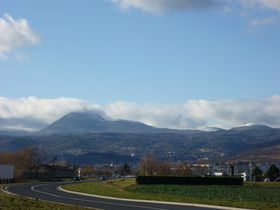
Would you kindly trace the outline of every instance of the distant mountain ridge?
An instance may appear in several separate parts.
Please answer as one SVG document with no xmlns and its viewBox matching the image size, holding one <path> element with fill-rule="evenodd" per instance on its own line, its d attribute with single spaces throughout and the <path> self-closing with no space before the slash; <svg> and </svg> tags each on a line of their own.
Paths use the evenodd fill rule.
<svg viewBox="0 0 280 210">
<path fill-rule="evenodd" d="M 0 130 L 0 135 L 3 136 L 22 136 L 30 134 L 31 133 L 23 130 L 2 130 L 4 129 Z"/>
<path fill-rule="evenodd" d="M 97 163 L 101 163 L 106 160 L 106 163 L 138 160 L 147 154 L 155 154 L 158 159 L 172 161 L 210 160 L 215 161 L 217 158 L 243 157 L 259 156 L 259 161 L 263 156 L 267 160 L 275 160 L 280 158 L 277 154 L 277 150 L 280 146 L 280 129 L 273 128 L 263 125 L 250 125 L 242 126 L 226 130 L 210 127 L 208 131 L 192 130 L 182 130 L 159 128 L 152 127 L 139 122 L 128 121 L 124 120 L 112 120 L 101 114 L 103 113 L 87 112 L 75 112 L 66 115 L 43 129 L 32 134 L 25 135 L 20 137 L 16 136 L 0 135 L 0 152 L 13 151 L 23 148 L 33 146 L 38 146 L 45 149 L 52 154 L 59 154 L 68 159 L 76 161 L 80 163 L 89 163 L 86 159 L 97 159 L 90 161 Z M 134 160 L 130 158 L 133 153 Z"/>
<path fill-rule="evenodd" d="M 77 161 L 81 163 L 86 163 L 89 157 L 97 158 L 99 163 L 106 159 L 106 163 L 111 162 L 120 162 L 132 155 L 139 159 L 148 154 L 154 154 L 158 159 L 170 161 L 189 161 L 202 159 L 215 161 L 217 158 L 246 157 L 254 156 L 260 161 L 265 154 L 265 161 L 278 159 L 280 162 L 280 156 L 275 156 L 275 148 L 279 148 L 280 144 L 280 129 L 257 129 L 248 127 L 246 130 L 233 130 L 202 132 L 170 133 L 111 133 L 113 132 L 97 133 L 65 134 L 44 135 L 38 136 L 34 135 L 21 137 L 16 137 L 0 136 L 0 151 L 5 152 L 14 151 L 23 148 L 33 146 L 38 146 L 45 149 L 51 154 L 59 154 L 68 159 Z M 102 155 L 94 156 L 101 153 Z M 97 160 L 90 160 L 94 162 Z"/>
<path fill-rule="evenodd" d="M 266 125 L 250 124 L 246 124 L 226 130 L 218 127 L 205 127 L 198 130 L 191 130 L 187 129 L 183 130 L 176 129 L 162 128 L 153 127 L 140 122 L 118 119 L 120 120 L 113 120 L 108 117 L 103 113 L 94 111 L 84 111 L 82 112 L 74 112 L 67 114 L 54 122 L 39 130 L 32 133 L 33 132 L 22 130 L 10 130 L 0 129 L 0 135 L 15 136 L 34 135 L 38 136 L 43 135 L 61 135 L 72 134 L 95 133 L 105 133 L 109 132 L 116 133 L 168 133 L 185 134 L 189 133 L 212 132 L 225 132 L 223 131 L 235 132 L 250 131 L 254 132 L 260 130 L 269 132 L 274 129 Z"/>
<path fill-rule="evenodd" d="M 51 124 L 45 128 L 38 131 L 33 134 L 38 135 L 71 134 L 94 133 L 104 133 L 108 132 L 115 133 L 178 133 L 193 132 L 190 130 L 181 130 L 162 128 L 158 128 L 150 126 L 140 122 L 124 120 L 111 120 L 99 113 L 95 112 L 91 112 L 73 112 L 66 115 Z"/>
<path fill-rule="evenodd" d="M 229 129 L 232 130 L 237 131 L 241 131 L 256 130 L 254 131 L 259 130 L 272 130 L 274 129 L 270 127 L 265 125 L 259 124 L 252 124 L 252 125 L 236 127 Z"/>
</svg>

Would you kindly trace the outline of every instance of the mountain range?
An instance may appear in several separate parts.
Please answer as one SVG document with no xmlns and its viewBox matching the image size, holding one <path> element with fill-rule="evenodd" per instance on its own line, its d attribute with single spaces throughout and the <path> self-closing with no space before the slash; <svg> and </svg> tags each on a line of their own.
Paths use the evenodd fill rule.
<svg viewBox="0 0 280 210">
<path fill-rule="evenodd" d="M 70 134 L 96 133 L 107 133 L 105 132 L 114 133 L 178 133 L 195 132 L 190 130 L 178 130 L 174 129 L 158 128 L 150 126 L 140 122 L 123 120 L 111 120 L 109 119 L 101 113 L 93 112 L 74 112 L 66 115 L 61 118 L 48 126 L 32 134 L 39 135 L 52 135 L 57 134 L 61 135 Z"/>
<path fill-rule="evenodd" d="M 113 162 L 118 163 L 125 162 L 136 162 L 144 156 L 148 154 L 153 154 L 159 159 L 173 161 L 186 161 L 205 160 L 214 161 L 218 159 L 242 158 L 244 160 L 254 156 L 259 157 L 259 161 L 280 161 L 280 153 L 276 152 L 280 145 L 280 130 L 263 125 L 253 125 L 234 128 L 227 130 L 216 128 L 208 129 L 211 131 L 187 130 L 182 130 L 159 128 L 152 127 L 139 122 L 128 121 L 124 120 L 112 120 L 102 114 L 94 112 L 75 112 L 66 115 L 48 126 L 36 132 L 18 136 L 0 135 L 0 151 L 14 151 L 24 147 L 39 146 L 47 151 L 51 154 L 57 154 L 63 158 L 70 161 L 75 161 L 81 164 L 90 163 L 106 163 Z"/>
</svg>

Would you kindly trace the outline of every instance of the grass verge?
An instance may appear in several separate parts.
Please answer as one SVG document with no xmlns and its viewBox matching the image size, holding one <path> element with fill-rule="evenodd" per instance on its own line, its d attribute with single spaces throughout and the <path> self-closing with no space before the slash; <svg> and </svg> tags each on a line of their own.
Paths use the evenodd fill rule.
<svg viewBox="0 0 280 210">
<path fill-rule="evenodd" d="M 105 196 L 126 198 L 133 199 L 155 200 L 175 202 L 207 204 L 212 205 L 246 208 L 255 209 L 274 209 L 272 210 L 280 209 L 280 183 L 262 183 L 258 184 L 250 183 L 243 186 L 193 186 L 189 185 L 185 186 L 173 185 L 136 185 L 134 179 L 126 179 L 128 180 L 104 182 L 84 183 L 64 186 L 65 189 L 75 191 Z"/>
<path fill-rule="evenodd" d="M 80 210 L 84 210 L 87 208 L 80 208 L 82 207 L 63 205 L 50 203 L 42 201 L 29 199 L 23 197 L 10 195 L 0 191 L 0 209 L 3 210 L 27 210 L 25 209 L 32 210 Z M 2 187 L 0 184 L 0 188 Z"/>
</svg>

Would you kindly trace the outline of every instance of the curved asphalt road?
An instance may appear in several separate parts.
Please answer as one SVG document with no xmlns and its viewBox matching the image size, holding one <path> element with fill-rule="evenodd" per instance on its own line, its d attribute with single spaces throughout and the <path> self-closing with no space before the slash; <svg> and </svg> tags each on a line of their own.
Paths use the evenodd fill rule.
<svg viewBox="0 0 280 210">
<path fill-rule="evenodd" d="M 129 201 L 124 201 L 93 197 L 68 193 L 57 190 L 58 186 L 65 184 L 65 182 L 50 182 L 46 183 L 26 184 L 10 185 L 7 187 L 7 191 L 14 194 L 26 197 L 42 200 L 60 203 L 92 208 L 108 210 L 208 210 L 219 209 L 217 208 L 209 208 L 178 205 L 165 204 L 149 203 Z"/>
</svg>

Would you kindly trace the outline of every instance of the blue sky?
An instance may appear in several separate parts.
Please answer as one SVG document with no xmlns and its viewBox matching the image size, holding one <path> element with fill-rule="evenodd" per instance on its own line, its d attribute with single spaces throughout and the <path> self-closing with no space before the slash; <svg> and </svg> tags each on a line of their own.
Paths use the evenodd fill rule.
<svg viewBox="0 0 280 210">
<path fill-rule="evenodd" d="M 85 101 L 93 106 L 116 104 L 120 101 L 142 107 L 146 104 L 169 105 L 187 104 L 189 101 L 201 99 L 211 103 L 229 101 L 245 103 L 250 101 L 263 103 L 271 98 L 279 95 L 280 61 L 279 57 L 280 41 L 280 3 L 274 0 L 226 0 L 222 1 L 210 0 L 154 0 L 154 4 L 147 0 L 96 0 L 70 1 L 0 0 L 0 19 L 7 24 L 0 34 L 0 96 L 6 100 L 18 100 L 22 98 L 35 97 L 39 100 L 44 99 L 74 98 Z M 21 28 L 25 37 L 16 30 L 10 30 L 15 23 L 21 24 L 23 19 L 28 22 L 26 28 Z M 216 120 L 207 118 L 205 126 Z M 10 17 L 14 23 L 8 22 Z M 157 124 L 150 120 L 150 124 Z M 278 125 L 279 122 L 269 125 Z M 121 117 L 126 115 L 116 115 Z"/>
</svg>

